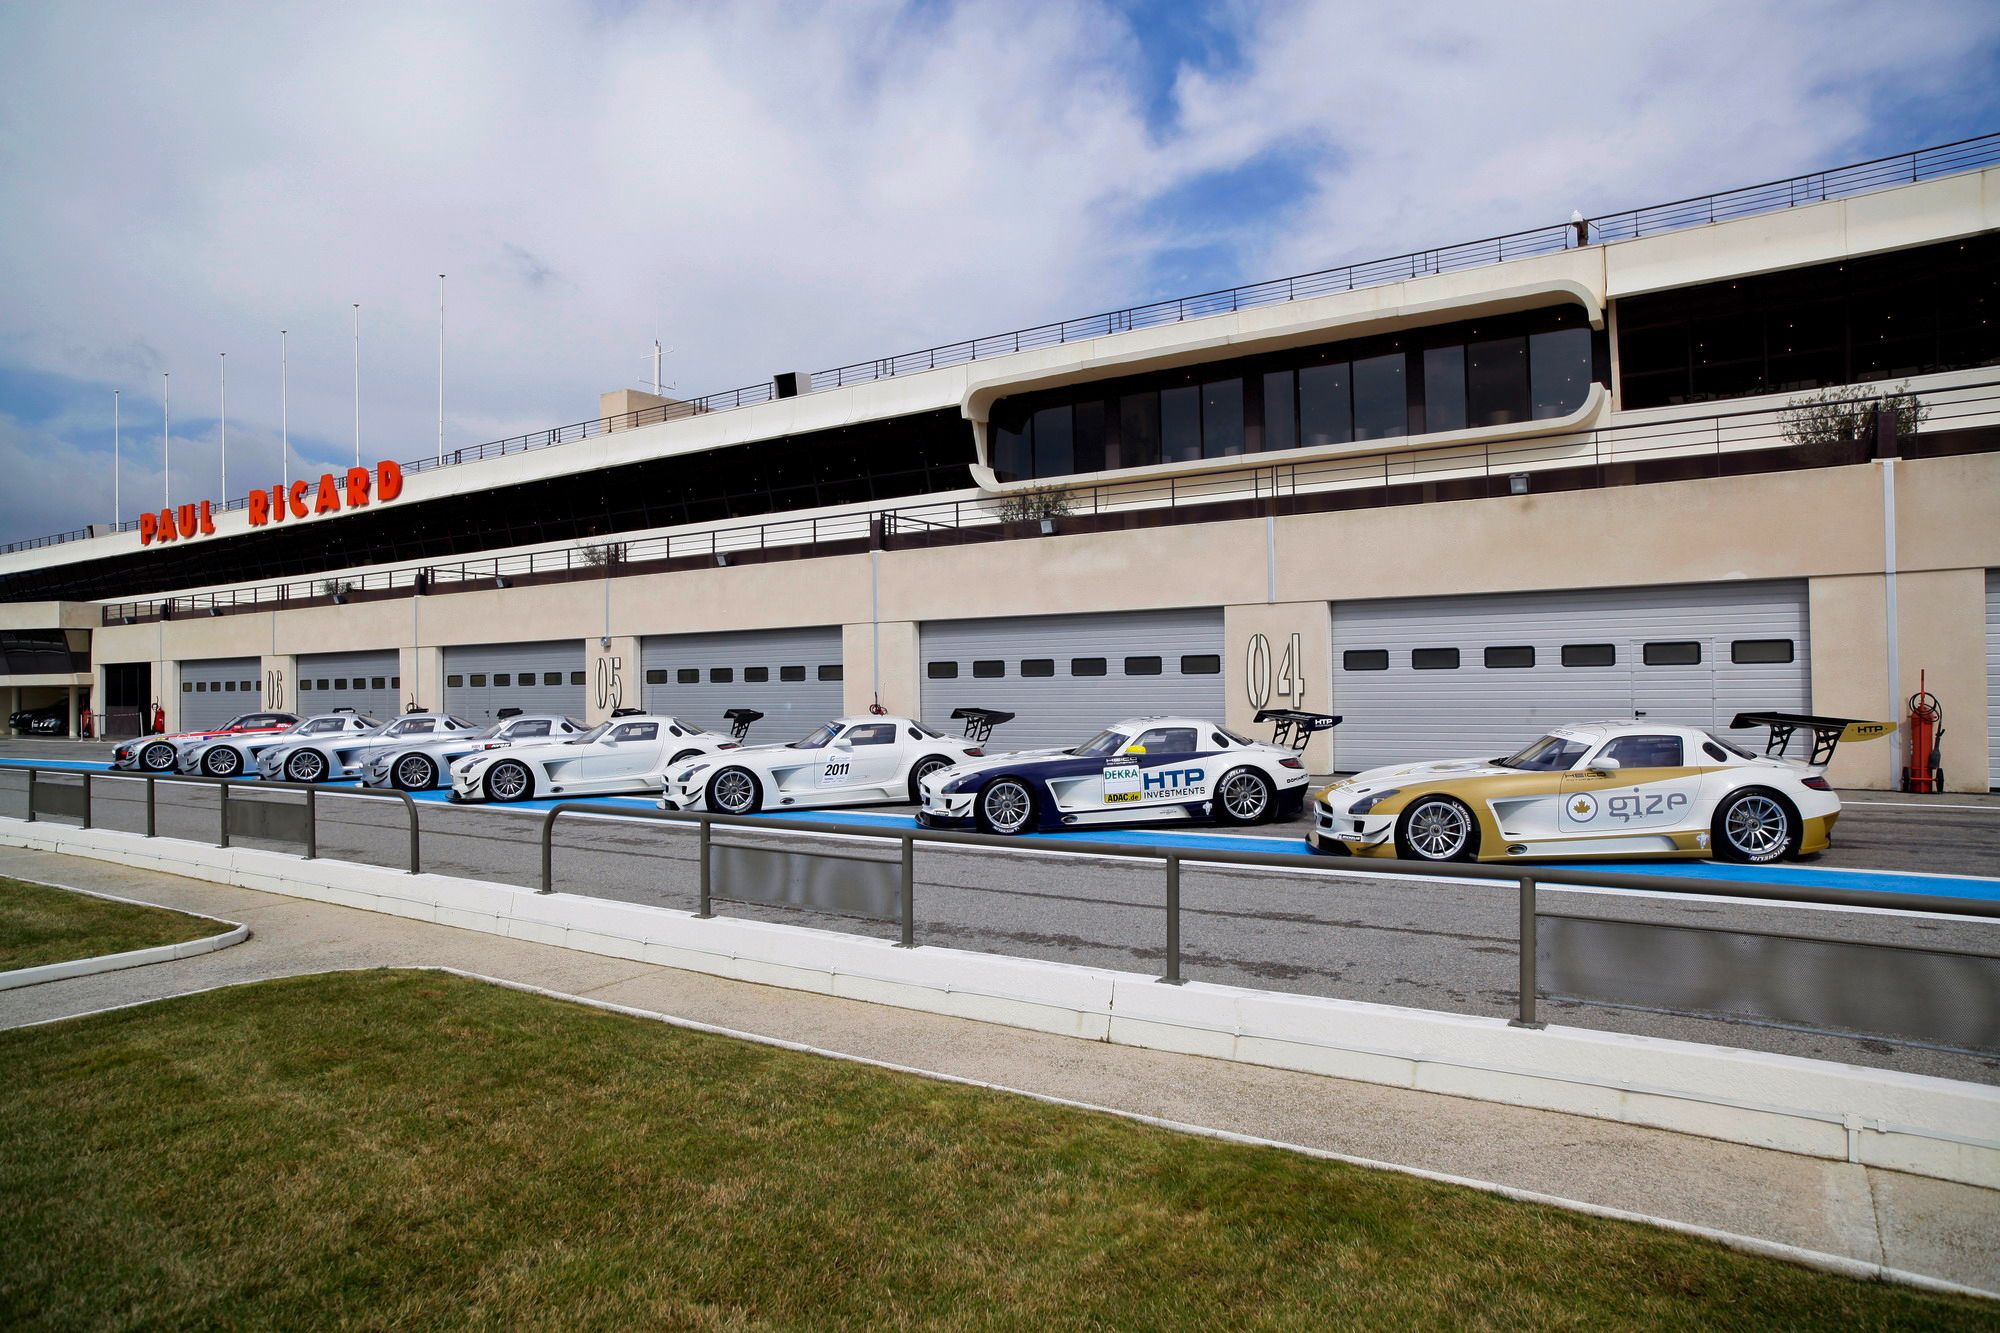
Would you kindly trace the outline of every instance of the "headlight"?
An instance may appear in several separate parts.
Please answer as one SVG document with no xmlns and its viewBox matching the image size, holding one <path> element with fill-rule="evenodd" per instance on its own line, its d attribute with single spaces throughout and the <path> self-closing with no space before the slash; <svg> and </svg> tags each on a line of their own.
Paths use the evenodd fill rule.
<svg viewBox="0 0 2000 1333">
<path fill-rule="evenodd" d="M 1379 791 L 1364 797 L 1349 807 L 1348 814 L 1355 816 L 1367 814 L 1379 803 L 1400 794 L 1400 789 L 1391 788 Z"/>
<path fill-rule="evenodd" d="M 707 765 L 695 765 L 680 772 L 674 779 L 677 783 L 685 784 L 692 781 L 701 773 L 705 771 Z"/>
</svg>

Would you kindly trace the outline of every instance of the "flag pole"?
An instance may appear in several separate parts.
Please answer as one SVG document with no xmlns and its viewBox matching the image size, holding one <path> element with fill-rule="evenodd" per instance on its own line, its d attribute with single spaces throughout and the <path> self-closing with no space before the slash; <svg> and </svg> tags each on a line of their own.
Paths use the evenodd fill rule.
<svg viewBox="0 0 2000 1333">
<path fill-rule="evenodd" d="M 288 492 L 289 484 L 288 407 L 288 365 L 286 343 L 287 331 L 281 329 L 281 475 Z"/>
<path fill-rule="evenodd" d="M 122 509 L 119 479 L 121 446 L 120 433 L 120 392 L 114 389 L 114 511 L 113 524 L 114 530 L 122 519 Z"/>
<path fill-rule="evenodd" d="M 437 463 L 442 464 L 444 434 L 445 350 L 445 274 L 440 273 L 439 278 L 438 386 L 437 433 Z"/>
<path fill-rule="evenodd" d="M 163 502 L 165 507 L 171 508 L 171 446 L 170 423 L 170 373 L 163 373 Z"/>
<path fill-rule="evenodd" d="M 361 466 L 361 433 L 359 403 L 360 337 L 359 315 L 360 303 L 354 303 L 354 416 L 355 466 Z"/>
<path fill-rule="evenodd" d="M 227 480 L 226 423 L 226 352 L 219 353 L 219 398 L 221 493 L 221 498 L 226 507 L 229 495 Z"/>
</svg>

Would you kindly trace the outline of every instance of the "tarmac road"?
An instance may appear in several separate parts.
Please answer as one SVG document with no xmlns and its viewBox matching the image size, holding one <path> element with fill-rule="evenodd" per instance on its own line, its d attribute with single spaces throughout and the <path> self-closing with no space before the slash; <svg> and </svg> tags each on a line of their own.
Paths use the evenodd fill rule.
<svg viewBox="0 0 2000 1333">
<path fill-rule="evenodd" d="M 1185 865 L 1183 871 L 1183 976 L 1204 981 L 1509 1018 L 1517 1005 L 1517 898 L 1514 886 L 1371 878 L 1341 862 L 1315 862 L 1299 873 Z M 1026 845 L 1019 852 L 919 847 L 916 856 L 916 942 L 1144 972 L 1161 970 L 1164 958 L 1163 875 L 1158 865 L 1076 857 Z M 1615 892 L 1543 889 L 1541 911 L 1933 947 L 2000 956 L 2000 922 Z M 2000 1084 L 2000 1050 L 1958 1051 L 1878 1038 L 1796 1030 L 1752 1022 L 1543 999 L 1543 1017 L 1550 1022 L 1694 1040 Z M 2000 874 L 2000 800 L 1947 797 L 1918 810 L 1916 798 L 1857 793 L 1827 863 L 1943 873 Z M 654 823 L 573 818 L 558 824 L 555 859 L 558 890 L 693 910 L 698 886 L 694 834 Z M 425 871 L 537 887 L 541 818 L 526 812 L 421 803 L 422 866 Z M 320 855 L 401 868 L 407 859 L 407 827 L 400 803 L 329 795 L 320 800 Z M 218 817 L 213 788 L 161 786 L 157 827 L 160 835 L 213 841 Z M 718 900 L 719 913 L 895 938 L 894 923 Z M 894 859 L 895 843 L 773 833 L 716 833 L 717 846 L 786 846 Z M 139 784 L 99 783 L 93 811 L 100 826 L 143 830 L 143 801 Z M 0 769 L 0 816 L 24 814 L 24 777 Z M 235 786 L 231 801 L 256 800 L 254 782 Z M 1297 837 L 1298 829 L 1263 829 L 1272 836 Z M 244 845 L 292 848 L 239 837 Z"/>
</svg>

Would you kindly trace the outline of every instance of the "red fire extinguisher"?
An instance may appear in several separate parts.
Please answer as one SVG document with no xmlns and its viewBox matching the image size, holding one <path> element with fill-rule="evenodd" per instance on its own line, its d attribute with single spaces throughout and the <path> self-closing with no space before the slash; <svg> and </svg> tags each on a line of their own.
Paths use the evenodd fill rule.
<svg viewBox="0 0 2000 1333">
<path fill-rule="evenodd" d="M 151 730 L 153 734 L 163 734 L 165 730 L 165 720 L 164 709 L 157 699 L 153 706 Z"/>
<path fill-rule="evenodd" d="M 1910 740 L 1910 763 L 1903 771 L 1902 791 L 1916 793 L 1936 793 L 1942 791 L 1941 741 L 1944 731 L 1942 724 L 1942 708 L 1936 696 L 1927 691 L 1925 673 L 1920 672 L 1920 689 L 1908 699 L 1908 733 Z"/>
<path fill-rule="evenodd" d="M 86 707 L 81 710 L 80 717 L 80 739 L 93 739 L 93 726 L 91 710 Z"/>
</svg>

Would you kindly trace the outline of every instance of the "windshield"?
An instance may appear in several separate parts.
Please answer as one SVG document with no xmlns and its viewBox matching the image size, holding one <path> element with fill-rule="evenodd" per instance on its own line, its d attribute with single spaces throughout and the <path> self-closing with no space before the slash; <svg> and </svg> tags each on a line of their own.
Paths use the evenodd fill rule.
<svg viewBox="0 0 2000 1333">
<path fill-rule="evenodd" d="M 1711 733 L 1705 733 L 1709 739 L 1726 751 L 1740 758 L 1747 759 L 1753 759 L 1758 758 L 1754 753 L 1724 738 Z"/>
<path fill-rule="evenodd" d="M 830 744 L 840 729 L 837 723 L 827 722 L 801 740 L 791 743 L 790 748 L 806 750 L 823 748 Z"/>
<path fill-rule="evenodd" d="M 575 745 L 581 745 L 591 743 L 597 740 L 610 730 L 612 723 L 608 721 L 599 724 L 583 734 L 565 743 Z"/>
<path fill-rule="evenodd" d="M 1117 730 L 1107 729 L 1070 752 L 1079 756 L 1104 756 L 1118 753 L 1127 743 L 1128 739 L 1125 734 Z"/>
<path fill-rule="evenodd" d="M 472 739 L 491 739 L 496 738 L 507 724 L 506 722 L 494 722 L 477 733 Z"/>
<path fill-rule="evenodd" d="M 1512 756 L 1499 760 L 1499 766 L 1522 771 L 1551 772 L 1566 771 L 1582 758 L 1589 748 L 1587 743 L 1551 735 L 1542 738 Z"/>
</svg>

